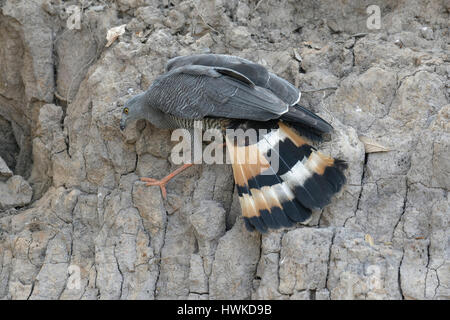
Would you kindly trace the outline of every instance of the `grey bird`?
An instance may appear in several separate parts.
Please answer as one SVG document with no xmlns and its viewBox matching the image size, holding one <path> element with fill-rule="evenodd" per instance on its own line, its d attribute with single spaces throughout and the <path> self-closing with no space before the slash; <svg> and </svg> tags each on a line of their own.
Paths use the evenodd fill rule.
<svg viewBox="0 0 450 320">
<path fill-rule="evenodd" d="M 226 129 L 266 129 L 265 133 L 258 135 L 258 140 L 254 143 L 247 142 L 242 146 L 226 137 L 226 145 L 230 154 L 246 159 L 248 153 L 256 153 L 260 156 L 257 164 L 246 162 L 232 164 L 234 177 L 245 223 L 248 230 L 265 232 L 270 228 L 288 227 L 297 222 L 304 222 L 310 218 L 312 209 L 321 208 L 328 204 L 335 193 L 339 192 L 346 180 L 343 171 L 348 167 L 344 160 L 334 159 L 323 154 L 311 145 L 311 140 L 319 141 L 322 134 L 334 130 L 330 124 L 312 112 L 298 104 L 301 94 L 297 88 L 287 81 L 270 72 L 263 66 L 242 58 L 234 56 L 214 54 L 201 54 L 172 58 L 166 65 L 164 74 L 156 78 L 148 90 L 131 98 L 124 106 L 119 128 L 123 131 L 131 120 L 146 119 L 156 127 L 168 129 L 183 128 L 192 128 L 195 121 L 202 121 L 205 129 L 214 128 L 221 130 L 225 134 Z M 149 185 L 160 185 L 164 198 L 166 195 L 165 184 L 181 171 L 193 164 L 187 163 L 163 179 L 140 178 Z M 275 169 L 267 159 L 275 154 L 279 157 L 279 166 Z"/>
</svg>

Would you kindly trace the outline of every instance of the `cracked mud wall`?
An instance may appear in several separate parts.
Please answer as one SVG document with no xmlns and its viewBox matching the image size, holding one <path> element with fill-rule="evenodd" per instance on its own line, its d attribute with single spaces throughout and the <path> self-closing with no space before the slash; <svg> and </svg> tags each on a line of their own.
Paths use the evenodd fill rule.
<svg viewBox="0 0 450 320">
<path fill-rule="evenodd" d="M 382 1 L 380 30 L 366 29 L 368 1 L 275 1 L 123 0 L 111 1 L 0 0 L 0 299 L 419 299 L 450 299 L 449 199 L 450 177 L 450 114 L 449 1 Z M 261 63 L 302 89 L 302 103 L 332 123 L 336 131 L 320 145 L 327 153 L 349 161 L 348 183 L 325 210 L 315 212 L 310 223 L 261 235 L 245 231 L 229 165 L 201 165 L 188 169 L 168 184 L 168 200 L 162 200 L 158 187 L 145 187 L 139 180 L 140 175 L 161 178 L 176 167 L 168 160 L 171 148 L 170 132 L 156 128 L 141 120 L 122 133 L 118 127 L 122 104 L 132 95 L 147 89 L 169 58 L 186 54 L 207 52 L 233 54 Z M 389 148 L 389 152 L 365 154 L 359 135 L 369 137 Z M 80 29 L 68 29 L 69 5 L 77 5 L 82 11 Z M 105 49 L 107 30 L 126 23 L 126 32 Z"/>
</svg>

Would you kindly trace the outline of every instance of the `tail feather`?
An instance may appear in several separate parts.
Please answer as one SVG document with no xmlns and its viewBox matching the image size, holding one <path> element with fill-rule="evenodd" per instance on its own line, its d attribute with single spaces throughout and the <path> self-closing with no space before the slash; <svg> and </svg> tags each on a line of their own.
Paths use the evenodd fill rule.
<svg viewBox="0 0 450 320">
<path fill-rule="evenodd" d="M 267 137 L 262 137 L 270 146 L 270 150 L 279 160 L 279 166 L 278 171 L 275 171 L 271 165 L 269 175 L 266 171 L 266 176 L 272 176 L 276 182 L 272 187 L 278 195 L 283 196 L 284 201 L 283 201 L 282 206 L 286 214 L 292 221 L 299 222 L 303 222 L 310 218 L 311 214 L 311 211 L 298 202 L 292 190 L 282 178 L 282 175 L 288 173 L 298 160 L 298 159 L 310 154 L 311 146 L 307 146 L 306 141 L 299 136 L 279 130 L 278 136 L 279 140 L 275 142 L 274 139 L 270 139 Z"/>
<path fill-rule="evenodd" d="M 304 107 L 297 104 L 293 106 L 290 106 L 288 112 L 282 115 L 281 118 L 283 120 L 302 125 L 306 127 L 319 133 L 328 133 L 332 131 L 333 127 L 326 121 L 314 113 L 310 111 Z"/>
<path fill-rule="evenodd" d="M 294 129 L 280 121 L 277 129 L 273 130 L 261 137 L 258 143 L 245 146 L 237 146 L 227 138 L 227 146 L 232 156 L 233 171 L 245 224 L 250 231 L 256 229 L 261 232 L 265 232 L 270 228 L 290 227 L 294 222 L 304 222 L 311 217 L 311 209 L 322 208 L 330 202 L 333 195 L 339 191 L 346 180 L 343 171 L 347 168 L 347 164 L 342 160 L 334 159 L 319 152 L 301 135 Z M 279 167 L 274 166 L 269 160 L 277 156 Z M 250 162 L 248 155 L 256 155 L 256 162 Z"/>
<path fill-rule="evenodd" d="M 250 231 L 256 229 L 261 232 L 265 232 L 269 228 L 289 227 L 293 224 L 284 211 L 277 194 L 270 186 L 281 182 L 275 173 L 268 175 L 260 174 L 267 169 L 271 170 L 266 158 L 262 156 L 256 158 L 257 163 L 248 164 L 242 162 L 249 160 L 247 156 L 252 150 L 246 149 L 251 147 L 236 147 L 227 137 L 226 142 L 233 161 L 233 171 L 239 197 L 240 204 L 246 227 Z"/>
</svg>

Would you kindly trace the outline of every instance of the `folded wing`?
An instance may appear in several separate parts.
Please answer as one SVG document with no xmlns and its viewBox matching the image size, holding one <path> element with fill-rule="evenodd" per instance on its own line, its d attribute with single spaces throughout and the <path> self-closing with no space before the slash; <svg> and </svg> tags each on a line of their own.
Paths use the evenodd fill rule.
<svg viewBox="0 0 450 320">
<path fill-rule="evenodd" d="M 315 131 L 312 133 L 317 136 L 323 133 L 332 131 L 332 126 L 320 117 L 298 104 L 301 96 L 301 92 L 289 82 L 282 78 L 270 72 L 263 66 L 252 62 L 246 59 L 234 56 L 218 54 L 198 54 L 196 55 L 182 56 L 170 59 L 166 65 L 166 71 L 170 71 L 183 66 L 195 66 L 195 65 L 229 69 L 244 76 L 248 79 L 256 86 L 269 90 L 283 102 L 289 106 L 288 111 L 284 113 L 283 119 L 287 121 L 298 123 L 303 127 L 310 128 Z"/>
<path fill-rule="evenodd" d="M 222 117 L 226 118 L 262 121 L 278 118 L 288 111 L 289 106 L 269 90 L 256 85 L 245 75 L 230 69 L 219 67 L 211 67 L 195 65 L 187 65 L 172 70 L 155 80 L 151 87 L 150 104 L 164 112 L 179 117 L 190 119 L 200 119 L 204 117 Z"/>
</svg>

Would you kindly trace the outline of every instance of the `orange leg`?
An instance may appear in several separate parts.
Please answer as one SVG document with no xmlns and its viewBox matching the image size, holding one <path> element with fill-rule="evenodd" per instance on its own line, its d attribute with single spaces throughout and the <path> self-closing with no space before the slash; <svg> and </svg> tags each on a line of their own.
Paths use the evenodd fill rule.
<svg viewBox="0 0 450 320">
<path fill-rule="evenodd" d="M 146 182 L 146 186 L 159 186 L 161 189 L 162 195 L 165 200 L 167 195 L 166 190 L 166 184 L 173 178 L 178 174 L 183 171 L 189 167 L 193 165 L 194 164 L 184 164 L 183 166 L 177 169 L 162 179 L 160 180 L 144 177 L 140 178 L 141 181 Z"/>
</svg>

